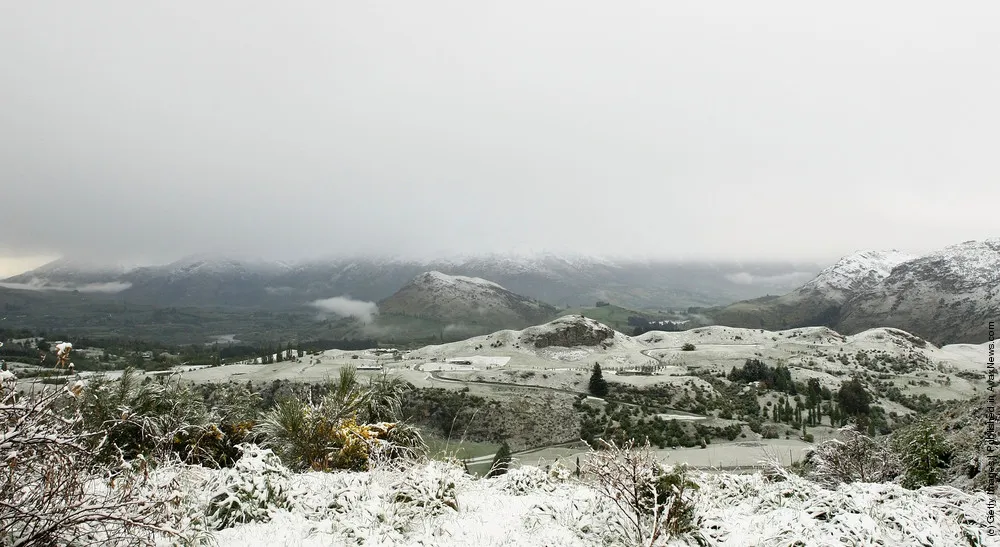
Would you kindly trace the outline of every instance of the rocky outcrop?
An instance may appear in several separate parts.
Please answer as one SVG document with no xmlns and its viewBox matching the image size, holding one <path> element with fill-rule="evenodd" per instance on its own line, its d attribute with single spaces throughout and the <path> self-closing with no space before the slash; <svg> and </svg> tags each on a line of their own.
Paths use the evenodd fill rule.
<svg viewBox="0 0 1000 547">
<path fill-rule="evenodd" d="M 532 344 L 537 348 L 543 348 L 551 346 L 567 347 L 588 346 L 607 346 L 613 342 L 615 331 L 609 327 L 591 319 L 580 316 L 566 316 L 546 324 L 524 330 L 521 341 L 526 344 Z"/>
</svg>

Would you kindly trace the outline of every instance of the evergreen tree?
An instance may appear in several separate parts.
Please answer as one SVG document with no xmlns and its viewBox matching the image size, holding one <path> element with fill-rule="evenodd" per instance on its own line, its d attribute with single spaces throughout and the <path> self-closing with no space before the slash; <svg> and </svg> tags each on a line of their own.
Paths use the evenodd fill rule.
<svg viewBox="0 0 1000 547">
<path fill-rule="evenodd" d="M 936 425 L 927 418 L 922 418 L 912 426 L 898 433 L 894 439 L 894 446 L 903 463 L 904 471 L 903 487 L 914 489 L 924 486 L 932 486 L 939 483 L 941 476 L 941 470 L 946 467 L 951 457 L 951 450 L 946 440 Z"/>
<path fill-rule="evenodd" d="M 822 389 L 818 379 L 814 378 L 808 379 L 806 398 L 807 404 L 809 408 L 818 408 L 821 400 L 822 400 Z"/>
<path fill-rule="evenodd" d="M 871 400 L 869 395 L 862 384 L 859 379 L 855 378 L 843 383 L 838 393 L 837 398 L 842 412 L 847 415 L 854 416 L 858 416 L 867 415 L 870 411 L 870 406 Z"/>
<path fill-rule="evenodd" d="M 606 380 L 604 380 L 600 365 L 595 363 L 589 383 L 589 392 L 596 397 L 603 397 L 607 395 L 609 389 Z"/>
<path fill-rule="evenodd" d="M 507 473 L 512 457 L 509 445 L 504 440 L 494 457 L 490 470 L 487 474 L 487 478 L 495 477 Z"/>
</svg>

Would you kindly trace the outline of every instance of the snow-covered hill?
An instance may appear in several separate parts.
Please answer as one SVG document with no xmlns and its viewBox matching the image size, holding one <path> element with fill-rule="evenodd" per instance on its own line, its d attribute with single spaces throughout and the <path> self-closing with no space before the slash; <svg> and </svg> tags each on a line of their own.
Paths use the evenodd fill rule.
<svg viewBox="0 0 1000 547">
<path fill-rule="evenodd" d="M 551 317 L 557 310 L 553 307 L 511 292 L 498 284 L 481 278 L 448 275 L 437 271 L 430 271 L 417 276 L 390 297 L 378 304 L 380 314 L 391 314 L 430 319 L 443 323 L 487 325 L 495 324 L 526 325 Z"/>
<path fill-rule="evenodd" d="M 38 291 L 60 291 L 103 292 L 112 293 L 122 291 L 130 287 L 130 283 L 122 279 L 125 274 L 134 269 L 134 266 L 123 264 L 109 264 L 83 259 L 60 258 L 28 272 L 5 279 L 0 283 L 0 287 Z"/>
</svg>

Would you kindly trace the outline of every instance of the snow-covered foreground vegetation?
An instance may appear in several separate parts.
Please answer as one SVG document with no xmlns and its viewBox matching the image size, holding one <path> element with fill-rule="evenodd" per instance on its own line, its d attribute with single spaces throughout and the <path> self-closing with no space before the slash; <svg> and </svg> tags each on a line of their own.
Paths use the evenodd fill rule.
<svg viewBox="0 0 1000 547">
<path fill-rule="evenodd" d="M 604 435 L 570 468 L 555 462 L 547 468 L 508 466 L 511 451 L 503 444 L 486 479 L 474 477 L 457 461 L 431 461 L 420 433 L 400 417 L 401 400 L 411 386 L 386 374 L 363 381 L 350 369 L 326 386 L 258 408 L 260 397 L 241 384 L 218 385 L 207 400 L 191 384 L 143 379 L 131 369 L 114 379 L 98 377 L 42 392 L 17 392 L 12 381 L 0 386 L 0 546 L 79 545 L 620 545 L 996 545 L 985 534 L 991 500 L 983 490 L 989 469 L 978 443 L 980 400 L 932 418 L 921 418 L 890 435 L 869 437 L 854 428 L 865 418 L 860 414 L 833 439 L 815 445 L 793 472 L 774 465 L 750 475 L 689 470 L 665 465 L 650 448 L 627 436 Z"/>
<path fill-rule="evenodd" d="M 251 448 L 234 469 L 211 471 L 195 467 L 176 467 L 164 472 L 184 483 L 185 507 L 210 528 L 244 518 L 250 520 L 213 532 L 219 547 L 257 545 L 599 546 L 604 545 L 635 545 L 624 537 L 629 518 L 593 485 L 593 476 L 576 477 L 573 471 L 557 464 L 547 471 L 534 467 L 519 467 L 494 479 L 478 479 L 466 474 L 459 465 L 435 461 L 388 466 L 365 472 L 290 473 L 267 451 Z M 656 544 L 749 546 L 776 545 L 991 545 L 985 534 L 986 494 L 969 494 L 947 486 L 907 490 L 896 484 L 852 483 L 829 489 L 802 477 L 777 470 L 771 473 L 738 474 L 698 472 L 688 476 L 700 487 L 693 495 L 694 530 Z"/>
</svg>

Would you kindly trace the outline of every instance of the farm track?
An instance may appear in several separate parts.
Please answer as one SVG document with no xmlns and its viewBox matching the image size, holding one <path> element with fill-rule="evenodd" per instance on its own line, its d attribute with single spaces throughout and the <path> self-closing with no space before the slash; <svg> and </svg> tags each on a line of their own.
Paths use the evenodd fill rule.
<svg viewBox="0 0 1000 547">
<path fill-rule="evenodd" d="M 450 378 L 440 376 L 438 372 L 434 371 L 428 373 L 433 379 L 445 382 L 459 383 L 465 385 L 483 385 L 512 388 L 517 389 L 525 389 L 563 393 L 578 396 L 590 396 L 587 392 L 558 388 L 553 388 L 542 386 L 520 384 L 496 381 L 478 380 L 475 381 Z M 708 420 L 708 416 L 693 413 L 679 409 L 667 408 L 670 413 L 684 416 L 697 417 Z M 641 405 L 607 398 L 602 398 L 606 403 L 634 407 L 641 407 Z"/>
</svg>

